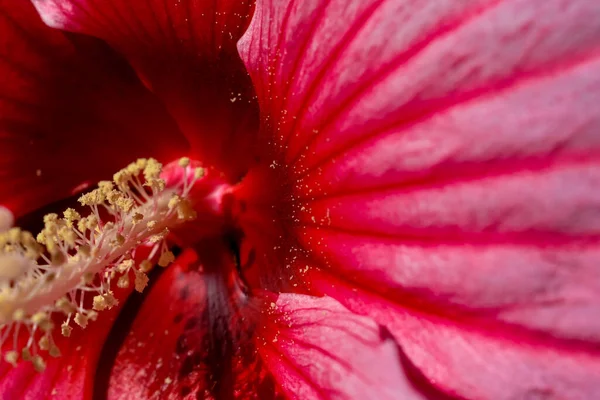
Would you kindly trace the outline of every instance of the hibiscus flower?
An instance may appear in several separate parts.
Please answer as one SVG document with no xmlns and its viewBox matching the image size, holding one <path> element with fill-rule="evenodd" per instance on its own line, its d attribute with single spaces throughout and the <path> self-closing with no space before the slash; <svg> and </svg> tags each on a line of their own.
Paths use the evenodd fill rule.
<svg viewBox="0 0 600 400">
<path fill-rule="evenodd" d="M 600 397 L 600 248 L 600 168 L 596 154 L 600 144 L 600 6 L 592 0 L 559 0 L 256 0 L 129 0 L 0 0 L 0 206 L 0 230 L 16 225 L 34 229 L 44 214 L 73 208 L 79 195 L 138 158 L 151 189 L 123 187 L 112 222 L 139 218 L 120 199 L 148 195 L 134 204 L 141 217 L 172 227 L 156 255 L 178 256 L 167 269 L 140 270 L 140 259 L 155 259 L 143 247 L 136 250 L 133 267 L 144 284 L 94 287 L 94 304 L 81 303 L 78 313 L 90 320 L 85 330 L 71 322 L 68 338 L 55 334 L 42 345 L 39 333 L 53 324 L 37 315 L 5 314 L 8 295 L 19 288 L 8 275 L 1 278 L 2 357 L 16 346 L 37 351 L 31 363 L 10 358 L 0 364 L 0 399 L 152 398 L 543 399 L 591 399 Z M 164 194 L 179 195 L 172 208 L 159 201 Z M 77 285 L 82 290 L 103 278 L 101 274 Z M 114 249 L 131 242 L 114 234 Z M 70 210 L 65 221 L 81 220 Z"/>
</svg>

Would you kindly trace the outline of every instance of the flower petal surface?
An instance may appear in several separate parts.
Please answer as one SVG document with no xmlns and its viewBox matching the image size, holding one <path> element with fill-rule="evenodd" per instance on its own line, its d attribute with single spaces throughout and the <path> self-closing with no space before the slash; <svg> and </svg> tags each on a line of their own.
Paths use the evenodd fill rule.
<svg viewBox="0 0 600 400">
<path fill-rule="evenodd" d="M 270 167 L 289 176 L 283 201 L 289 211 L 281 223 L 299 249 L 282 261 L 311 286 L 341 301 L 349 309 L 370 316 L 392 331 L 410 359 L 435 386 L 450 394 L 466 398 L 505 399 L 544 396 L 548 398 L 591 398 L 599 396 L 600 325 L 595 317 L 600 310 L 600 193 L 597 188 L 600 181 L 600 5 L 585 1 L 385 1 L 267 1 L 258 1 L 254 20 L 238 46 L 255 84 L 262 113 L 262 134 L 275 144 Z"/>
<path fill-rule="evenodd" d="M 400 358 L 400 351 L 389 332 L 367 318 L 355 315 L 332 298 L 320 298 L 296 294 L 280 294 L 266 309 L 267 316 L 259 326 L 258 336 L 264 336 L 264 341 L 259 341 L 259 352 L 277 381 L 290 399 L 399 399 L 413 400 L 439 397 L 421 393 L 406 376 L 405 370 Z"/>
<path fill-rule="evenodd" d="M 356 290 L 355 286 L 330 275 L 319 273 L 311 275 L 314 289 L 340 298 L 345 305 L 354 311 L 370 315 L 388 326 L 409 358 L 437 388 L 460 398 L 493 399 L 537 398 L 554 399 L 587 399 L 597 397 L 600 372 L 600 362 L 595 344 L 582 341 L 565 341 L 558 338 L 536 334 L 515 326 L 503 329 L 468 315 L 450 317 L 433 313 L 425 309 L 410 308 L 389 300 L 385 295 L 367 290 Z"/>
<path fill-rule="evenodd" d="M 57 358 L 53 358 L 44 353 L 46 367 L 43 372 L 37 372 L 31 363 L 22 361 L 15 367 L 2 360 L 0 362 L 0 399 L 15 399 L 32 400 L 56 398 L 71 400 L 91 399 L 94 395 L 98 363 L 102 356 L 103 345 L 124 303 L 122 302 L 112 309 L 99 313 L 98 319 L 90 324 L 85 330 L 80 328 L 71 322 L 73 329 L 70 337 L 66 338 L 59 334 L 54 335 L 55 342 L 62 354 Z M 115 296 L 124 300 L 130 294 L 132 289 L 116 289 Z M 5 342 L 2 351 L 11 350 L 12 338 Z M 24 345 L 29 336 L 20 335 L 19 342 Z"/>
<path fill-rule="evenodd" d="M 391 334 L 368 317 L 355 315 L 332 298 L 318 298 L 305 295 L 241 291 L 231 264 L 231 256 L 225 244 L 208 239 L 204 243 L 183 252 L 174 264 L 157 277 L 126 329 L 119 328 L 125 335 L 106 345 L 99 367 L 111 372 L 96 381 L 96 386 L 110 399 L 147 398 L 172 399 L 219 398 L 252 399 L 348 399 L 363 398 L 396 399 L 400 395 L 407 399 L 439 398 L 434 391 L 429 397 L 407 377 L 413 367 L 403 365 L 401 352 Z"/>
<path fill-rule="evenodd" d="M 250 81 L 234 45 L 247 27 L 253 8 L 253 0 L 221 0 L 215 1 L 193 0 L 134 0 L 125 2 L 118 0 L 35 0 L 33 2 L 43 19 L 49 26 L 70 31 L 84 33 L 103 39 L 126 57 L 143 80 L 163 101 L 192 145 L 192 156 L 202 161 L 206 165 L 213 166 L 233 180 L 237 180 L 253 161 L 256 129 L 258 121 L 257 110 Z"/>
<path fill-rule="evenodd" d="M 210 240 L 203 245 L 198 245 L 196 250 L 186 249 L 171 266 L 158 276 L 152 276 L 153 283 L 144 298 L 137 301 L 137 308 L 132 312 L 122 314 L 127 323 L 118 330 L 123 334 L 113 339 L 106 357 L 100 361 L 100 367 L 105 368 L 106 374 L 95 382 L 97 387 L 104 391 L 103 395 L 112 400 L 137 398 L 170 399 L 222 398 L 235 399 L 280 399 L 281 394 L 271 375 L 257 355 L 253 336 L 256 312 L 249 308 L 248 299 L 236 289 L 234 276 L 229 273 L 232 258 L 223 242 Z"/>
<path fill-rule="evenodd" d="M 164 107 L 146 90 L 128 66 L 104 44 L 91 38 L 75 35 L 67 35 L 45 26 L 29 2 L 2 0 L 0 4 L 0 203 L 11 210 L 16 218 L 47 204 L 69 196 L 95 181 L 109 178 L 116 171 L 137 157 L 152 156 L 169 159 L 187 151 L 188 145 Z M 156 138 L 169 137 L 163 142 Z"/>
</svg>

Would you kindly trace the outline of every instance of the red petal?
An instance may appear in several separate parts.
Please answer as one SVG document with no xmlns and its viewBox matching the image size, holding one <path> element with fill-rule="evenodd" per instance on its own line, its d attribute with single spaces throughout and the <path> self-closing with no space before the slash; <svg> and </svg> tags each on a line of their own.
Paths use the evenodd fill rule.
<svg viewBox="0 0 600 400">
<path fill-rule="evenodd" d="M 245 171 L 253 158 L 257 113 L 250 82 L 235 49 L 235 43 L 247 26 L 253 7 L 253 1 L 225 0 L 212 1 L 146 0 L 132 0 L 125 2 L 118 0 L 33 0 L 44 21 L 50 26 L 91 35 L 105 40 L 127 57 L 150 88 L 160 96 L 193 147 L 194 156 L 206 164 L 215 166 L 236 180 Z"/>
<path fill-rule="evenodd" d="M 370 319 L 354 315 L 332 299 L 320 299 L 299 295 L 278 295 L 263 292 L 255 297 L 239 292 L 229 250 L 219 239 L 198 244 L 195 252 L 188 250 L 179 257 L 177 262 L 163 273 L 148 294 L 122 342 L 113 337 L 113 345 L 120 346 L 107 385 L 97 380 L 98 388 L 107 387 L 107 398 L 115 399 L 159 397 L 163 398 L 202 397 L 275 399 L 285 393 L 290 398 L 389 398 L 424 399 L 406 376 L 395 341 Z"/>
<path fill-rule="evenodd" d="M 176 158 L 186 151 L 187 145 L 163 107 L 147 92 L 127 67 L 102 44 L 90 38 L 66 35 L 45 26 L 28 2 L 7 0 L 1 0 L 0 5 L 0 203 L 12 210 L 16 217 L 56 200 L 69 196 L 83 184 L 108 178 L 117 170 L 138 157 L 155 156 L 162 159 Z"/>
<path fill-rule="evenodd" d="M 188 270 L 196 258 L 193 252 L 187 252 L 178 258 L 177 262 L 168 268 L 151 287 L 133 321 L 125 330 L 126 336 L 122 342 L 117 339 L 112 346 L 120 346 L 112 367 L 110 371 L 108 385 L 99 382 L 106 390 L 106 394 L 110 399 L 145 398 L 160 394 L 166 398 L 190 387 L 188 382 L 179 382 L 178 375 L 183 363 L 190 364 L 191 358 L 184 346 L 187 340 L 184 328 L 196 313 L 201 314 L 205 302 L 206 290 L 200 275 L 195 271 Z M 189 326 L 196 328 L 196 324 L 189 322 Z M 185 380 L 189 376 L 185 374 L 181 377 Z M 189 379 L 193 380 L 197 374 L 193 374 Z"/>
<path fill-rule="evenodd" d="M 259 352 L 278 383 L 291 399 L 368 399 L 422 399 L 427 398 L 415 388 L 405 374 L 396 343 L 370 319 L 353 314 L 331 298 L 316 298 L 303 295 L 281 294 L 269 305 L 265 302 L 264 318 L 259 325 L 259 336 L 264 335 L 264 340 L 258 340 Z"/>
<path fill-rule="evenodd" d="M 599 186 L 600 120 L 600 9 L 590 2 L 553 0 L 541 3 L 522 0 L 456 2 L 377 0 L 349 3 L 341 0 L 299 2 L 259 0 L 255 18 L 238 47 L 257 87 L 265 132 L 283 151 L 273 166 L 289 173 L 292 188 L 283 200 L 289 212 L 281 222 L 296 239 L 289 263 L 304 273 L 320 266 L 351 284 L 360 293 L 375 292 L 388 299 L 390 309 L 382 315 L 375 299 L 364 300 L 362 308 L 350 306 L 392 327 L 391 321 L 403 312 L 397 303 L 452 322 L 456 335 L 465 335 L 475 327 L 505 338 L 528 338 L 524 347 L 501 340 L 494 346 L 506 346 L 507 357 L 532 369 L 528 374 L 512 374 L 499 355 L 481 375 L 467 373 L 454 383 L 462 365 L 419 356 L 398 323 L 393 326 L 398 339 L 430 379 L 468 398 L 523 398 L 541 387 L 558 397 L 572 398 L 569 390 L 588 398 L 600 388 L 595 372 L 565 367 L 581 358 L 592 365 L 598 362 L 600 291 L 599 275 L 600 203 Z M 506 382 L 485 394 L 493 379 L 493 362 L 498 362 L 498 377 Z M 327 291 L 341 301 L 354 292 Z M 453 369 L 454 375 L 432 373 L 442 368 Z M 266 194 L 254 204 L 273 204 Z M 302 268 L 295 255 L 311 260 Z M 577 357 L 562 348 L 582 350 Z M 476 340 L 487 344 L 488 334 Z M 418 343 L 419 331 L 410 332 Z M 476 350 L 485 355 L 483 344 Z"/>
<path fill-rule="evenodd" d="M 388 326 L 408 356 L 430 381 L 434 382 L 446 391 L 468 398 L 497 400 L 535 398 L 564 399 L 591 399 L 600 397 L 600 361 L 597 344 L 591 344 L 579 341 L 562 341 L 557 338 L 538 336 L 524 330 L 503 330 L 481 323 L 470 315 L 463 315 L 458 319 L 445 316 L 428 314 L 413 308 L 405 308 L 391 302 L 375 292 L 358 291 L 340 280 L 321 274 L 313 274 L 312 284 L 320 291 L 342 299 L 344 304 L 354 311 L 372 316 L 375 320 Z"/>
<path fill-rule="evenodd" d="M 232 257 L 220 239 L 197 245 L 198 253 L 188 250 L 181 255 L 176 262 L 163 272 L 149 291 L 133 321 L 127 328 L 128 333 L 122 342 L 115 343 L 119 348 L 107 383 L 97 382 L 100 387 L 106 387 L 108 399 L 149 398 L 153 396 L 168 399 L 217 397 L 215 398 L 275 399 L 278 392 L 269 373 L 256 353 L 252 337 L 252 325 L 256 322 L 240 294 L 232 285 Z"/>
<path fill-rule="evenodd" d="M 115 289 L 115 295 L 121 300 L 118 305 L 111 309 L 100 313 L 97 320 L 93 322 L 84 330 L 75 325 L 70 337 L 66 338 L 58 333 L 54 335 L 54 339 L 61 352 L 61 356 L 57 358 L 45 357 L 46 369 L 41 373 L 35 371 L 31 363 L 27 362 L 20 362 L 17 367 L 7 364 L 4 360 L 0 360 L 0 399 L 13 399 L 34 400 L 52 398 L 69 400 L 90 399 L 95 389 L 95 380 L 97 368 L 97 363 L 101 356 L 104 342 L 126 299 L 132 289 Z M 12 341 L 10 337 L 4 344 L 12 346 Z M 22 337 L 23 341 L 28 338 Z"/>
</svg>

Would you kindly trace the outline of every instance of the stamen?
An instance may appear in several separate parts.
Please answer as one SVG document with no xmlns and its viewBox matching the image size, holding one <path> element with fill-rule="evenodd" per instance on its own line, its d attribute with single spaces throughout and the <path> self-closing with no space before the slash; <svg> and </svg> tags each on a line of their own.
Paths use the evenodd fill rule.
<svg viewBox="0 0 600 400">
<path fill-rule="evenodd" d="M 18 228 L 12 228 L 12 214 L 0 206 L 0 347 L 11 335 L 13 339 L 12 349 L 4 350 L 4 360 L 14 365 L 21 359 L 31 361 L 38 372 L 45 368 L 45 361 L 39 353 L 43 351 L 57 357 L 60 353 L 52 337 L 56 319 L 61 320 L 60 329 L 62 336 L 69 337 L 72 332 L 71 321 L 83 328 L 97 318 L 97 312 L 114 307 L 118 302 L 110 287 L 115 281 L 118 288 L 128 288 L 133 274 L 136 291 L 142 292 L 149 282 L 147 274 L 154 264 L 151 260 L 158 255 L 158 264 L 164 268 L 175 259 L 165 242 L 170 228 L 194 218 L 196 214 L 188 197 L 191 188 L 205 173 L 198 167 L 190 177 L 186 172 L 191 160 L 183 157 L 178 163 L 184 170 L 184 181 L 174 187 L 165 188 L 165 180 L 160 178 L 162 165 L 153 159 L 140 159 L 115 174 L 112 182 L 102 180 L 97 188 L 81 196 L 79 202 L 90 210 L 85 217 L 71 207 L 64 211 L 62 219 L 57 213 L 44 216 L 44 228 L 36 237 Z M 136 266 L 134 261 L 135 249 L 143 243 L 153 246 L 150 256 Z M 17 338 L 23 326 L 30 335 L 25 346 L 18 349 Z M 85 307 L 90 296 L 92 296 L 92 310 Z"/>
</svg>

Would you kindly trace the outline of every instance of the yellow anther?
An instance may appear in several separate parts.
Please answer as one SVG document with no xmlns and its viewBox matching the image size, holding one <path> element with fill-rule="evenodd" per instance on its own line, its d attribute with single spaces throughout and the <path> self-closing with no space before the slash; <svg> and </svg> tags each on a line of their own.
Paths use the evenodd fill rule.
<svg viewBox="0 0 600 400">
<path fill-rule="evenodd" d="M 72 328 L 70 327 L 66 321 L 61 325 L 61 334 L 65 337 L 70 337 L 72 330 Z"/>
<path fill-rule="evenodd" d="M 111 190 L 106 196 L 109 203 L 109 204 L 114 205 L 122 198 L 123 198 L 124 194 L 120 191 L 116 190 Z"/>
<path fill-rule="evenodd" d="M 132 209 L 135 204 L 132 198 L 120 198 L 116 203 L 117 207 L 124 212 L 127 213 Z"/>
<path fill-rule="evenodd" d="M 26 315 L 23 309 L 18 309 L 13 312 L 13 320 L 18 322 L 24 320 Z"/>
<path fill-rule="evenodd" d="M 63 212 L 64 216 L 66 222 L 69 227 L 72 227 L 74 222 L 80 220 L 81 216 L 78 212 L 71 208 L 69 208 Z"/>
<path fill-rule="evenodd" d="M 46 236 L 46 240 L 45 245 L 48 252 L 53 253 L 60 251 L 54 237 L 50 237 Z"/>
<path fill-rule="evenodd" d="M 190 159 L 187 157 L 183 157 L 179 159 L 178 164 L 179 166 L 184 168 L 189 166 L 190 164 Z"/>
<path fill-rule="evenodd" d="M 86 217 L 82 217 L 78 222 L 77 227 L 80 232 L 85 234 L 88 228 L 87 227 L 88 221 Z M 38 240 L 39 242 L 39 237 Z"/>
<path fill-rule="evenodd" d="M 147 181 L 147 186 L 149 186 L 156 192 L 160 192 L 164 190 L 166 186 L 166 182 L 162 179 L 151 179 Z"/>
<path fill-rule="evenodd" d="M 135 290 L 141 293 L 146 287 L 148 283 L 149 279 L 147 275 L 144 272 L 136 270 L 135 273 Z"/>
<path fill-rule="evenodd" d="M 16 244 L 16 243 L 20 243 L 21 233 L 21 232 L 20 228 L 16 227 L 14 228 L 9 229 L 9 230 L 6 234 L 6 235 L 9 241 Z"/>
<path fill-rule="evenodd" d="M 162 253 L 159 259 L 158 264 L 158 265 L 162 267 L 166 267 L 175 260 L 175 258 L 174 254 L 170 251 L 165 251 L 167 252 Z"/>
<path fill-rule="evenodd" d="M 141 158 L 136 160 L 136 164 L 140 170 L 142 170 L 146 168 L 147 162 L 148 160 L 145 158 Z"/>
<path fill-rule="evenodd" d="M 173 195 L 169 201 L 168 203 L 168 207 L 169 209 L 173 209 L 178 206 L 178 205 L 181 201 L 181 200 L 180 196 L 176 195 Z"/>
<path fill-rule="evenodd" d="M 117 267 L 117 271 L 122 273 L 126 272 L 134 266 L 134 262 L 132 259 L 128 259 L 121 262 Z"/>
<path fill-rule="evenodd" d="M 114 186 L 113 182 L 109 181 L 100 181 L 98 184 L 98 188 L 106 195 L 113 190 Z"/>
<path fill-rule="evenodd" d="M 157 224 L 157 222 L 155 221 L 149 221 L 147 224 L 147 228 L 149 229 L 153 229 Z"/>
<path fill-rule="evenodd" d="M 143 172 L 145 180 L 149 182 L 150 181 L 158 179 L 162 170 L 162 164 L 160 163 L 156 160 L 152 158 L 151 158 L 149 159 L 148 159 L 144 169 Z"/>
<path fill-rule="evenodd" d="M 120 277 L 117 282 L 117 287 L 122 288 L 128 288 L 130 283 L 130 279 L 128 274 L 125 274 Z"/>
<path fill-rule="evenodd" d="M 74 320 L 76 324 L 85 329 L 87 327 L 88 321 L 88 317 L 87 317 L 80 313 L 77 313 L 75 316 Z"/>
<path fill-rule="evenodd" d="M 98 219 L 95 215 L 91 215 L 87 217 L 87 221 L 86 226 L 88 230 L 94 230 L 98 225 Z"/>
<path fill-rule="evenodd" d="M 50 342 L 48 336 L 43 336 L 39 341 L 38 343 L 41 350 L 47 351 L 50 347 Z"/>
<path fill-rule="evenodd" d="M 4 358 L 5 361 L 16 367 L 19 356 L 19 354 L 15 351 L 9 351 L 5 353 Z"/>
<path fill-rule="evenodd" d="M 58 215 L 55 213 L 48 213 L 50 214 L 46 214 L 43 219 L 44 224 L 49 224 L 56 223 L 58 219 Z"/>
<path fill-rule="evenodd" d="M 149 260 L 144 260 L 140 263 L 139 267 L 140 271 L 146 273 L 152 270 L 153 266 L 154 266 L 152 262 Z"/>
<path fill-rule="evenodd" d="M 141 171 L 137 166 L 136 163 L 130 163 L 125 169 L 127 172 L 131 177 L 137 176 Z"/>
<path fill-rule="evenodd" d="M 42 330 L 46 332 L 50 331 L 53 327 L 53 326 L 52 322 L 47 314 L 43 312 L 39 312 L 34 314 L 31 318 L 31 322 Z"/>
<path fill-rule="evenodd" d="M 200 167 L 198 167 L 194 169 L 194 177 L 195 179 L 199 179 L 203 177 L 204 177 L 206 172 L 204 168 Z"/>
<path fill-rule="evenodd" d="M 69 228 L 65 226 L 65 227 L 60 228 L 59 232 L 58 233 L 58 237 L 66 244 L 71 248 L 75 247 L 75 244 L 77 237 L 74 231 L 73 231 Z"/>
<path fill-rule="evenodd" d="M 46 366 L 45 362 L 42 358 L 41 356 L 37 355 L 35 356 L 34 356 L 32 360 L 31 360 L 35 370 L 38 372 L 42 372 L 45 370 Z"/>
<path fill-rule="evenodd" d="M 30 246 L 37 245 L 37 244 L 33 236 L 30 232 L 24 231 L 22 231 L 21 234 L 21 240 L 20 238 L 21 243 L 27 246 Z"/>
<path fill-rule="evenodd" d="M 110 291 L 104 294 L 104 296 L 105 302 L 108 309 L 110 309 L 115 306 L 118 305 L 118 300 L 114 297 L 114 293 L 111 291 Z"/>
<path fill-rule="evenodd" d="M 149 238 L 149 242 L 152 243 L 158 243 L 162 241 L 169 233 L 169 229 L 167 228 L 160 232 L 154 235 L 153 235 Z"/>
<path fill-rule="evenodd" d="M 118 304 L 118 302 L 111 291 L 103 295 L 98 295 L 93 298 L 93 310 L 101 311 L 105 309 L 109 309 Z"/>
<path fill-rule="evenodd" d="M 104 296 L 100 295 L 98 295 L 93 298 L 93 309 L 96 310 L 101 311 L 107 308 L 107 303 L 105 300 Z"/>
<path fill-rule="evenodd" d="M 78 200 L 82 205 L 88 206 L 92 206 L 102 204 L 106 200 L 106 196 L 101 189 L 94 189 L 94 190 L 81 196 Z"/>
<path fill-rule="evenodd" d="M 23 348 L 21 351 L 21 358 L 25 361 L 30 361 L 32 357 L 29 348 Z"/>
<path fill-rule="evenodd" d="M 123 169 L 113 175 L 113 179 L 116 185 L 120 188 L 124 189 L 128 187 L 130 179 L 131 179 L 131 174 L 125 169 Z"/>
<path fill-rule="evenodd" d="M 132 217 L 132 224 L 135 225 L 142 221 L 144 217 L 143 214 L 139 213 L 135 213 Z"/>
</svg>

